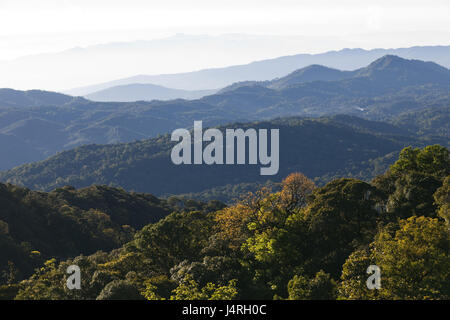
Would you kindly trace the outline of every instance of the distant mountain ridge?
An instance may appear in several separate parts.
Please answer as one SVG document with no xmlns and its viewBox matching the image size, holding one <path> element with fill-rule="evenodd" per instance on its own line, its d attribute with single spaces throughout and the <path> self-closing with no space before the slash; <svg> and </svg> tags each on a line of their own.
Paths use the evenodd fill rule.
<svg viewBox="0 0 450 320">
<path fill-rule="evenodd" d="M 299 70 L 283 78 L 278 78 L 270 81 L 237 83 L 217 93 L 195 100 L 187 100 L 119 102 L 94 102 L 80 97 L 76 98 L 64 95 L 40 94 L 41 99 L 32 100 L 32 107 L 27 107 L 29 92 L 14 92 L 19 97 L 12 102 L 8 95 L 7 106 L 3 108 L 0 100 L 0 148 L 11 151 L 7 158 L 0 160 L 0 170 L 5 170 L 24 163 L 44 159 L 58 152 L 87 144 L 110 144 L 152 138 L 179 128 L 190 128 L 195 120 L 203 120 L 205 126 L 213 126 L 227 123 L 257 121 L 289 116 L 303 116 L 314 117 L 337 114 L 347 114 L 374 120 L 391 121 L 403 113 L 417 112 L 426 108 L 442 111 L 435 113 L 429 111 L 426 115 L 436 114 L 438 118 L 424 131 L 428 135 L 438 134 L 446 137 L 445 114 L 442 110 L 450 105 L 450 71 L 433 63 L 385 56 L 365 67 L 349 73 L 318 66 Z M 419 117 L 413 116 L 407 119 L 408 125 L 423 124 Z M 65 103 L 55 106 L 55 96 Z"/>
<path fill-rule="evenodd" d="M 428 83 L 450 84 L 450 70 L 433 62 L 426 62 L 414 59 L 412 60 L 403 59 L 394 55 L 388 55 L 380 59 L 376 60 L 366 67 L 355 71 L 354 77 L 365 77 L 374 80 L 387 82 L 391 85 L 401 84 L 402 85 L 418 85 Z"/>
<path fill-rule="evenodd" d="M 292 84 L 296 84 L 305 82 L 320 81 L 336 81 L 351 77 L 355 73 L 351 71 L 343 71 L 326 67 L 319 65 L 310 65 L 310 66 L 297 70 L 280 79 L 272 80 L 268 86 L 269 87 L 274 89 L 278 89 L 287 87 Z"/>
<path fill-rule="evenodd" d="M 447 85 L 450 84 L 450 70 L 439 65 L 433 62 L 426 62 L 419 60 L 413 60 L 403 59 L 397 56 L 391 55 L 387 55 L 376 60 L 367 66 L 353 71 L 345 71 L 334 69 L 319 65 L 312 65 L 295 71 L 284 77 L 275 79 L 270 81 L 249 81 L 239 82 L 224 88 L 218 93 L 234 90 L 240 87 L 257 85 L 279 90 L 309 82 L 322 81 L 333 81 L 359 79 L 369 79 L 376 82 L 378 86 L 383 85 L 388 85 L 398 87 L 434 83 Z"/>
<path fill-rule="evenodd" d="M 202 98 L 204 96 L 212 94 L 216 92 L 216 90 L 200 90 L 192 91 L 168 88 L 161 86 L 149 84 L 132 83 L 134 84 L 119 85 L 91 93 L 84 97 L 92 101 L 113 102 L 113 101 L 120 102 L 144 101 L 159 100 L 185 99 L 190 100 Z"/>
<path fill-rule="evenodd" d="M 171 36 L 151 39 L 149 33 L 145 32 L 139 36 L 139 39 L 127 38 L 121 41 L 109 42 L 107 38 L 101 43 L 70 48 L 62 51 L 33 54 L 20 57 L 10 60 L 0 60 L 0 87 L 8 87 L 24 89 L 44 89 L 54 91 L 63 91 L 67 89 L 119 79 L 141 74 L 154 74 L 188 72 L 196 70 L 245 64 L 255 61 L 303 52 L 308 42 L 314 41 L 315 50 L 323 51 L 354 45 L 344 40 L 333 37 L 313 37 L 293 35 L 285 35 L 220 34 L 216 35 L 198 34 L 178 34 Z M 175 89 L 193 90 L 216 89 L 224 86 L 212 87 L 192 88 L 176 87 L 162 83 L 152 83 Z M 79 97 L 107 87 L 102 87 L 89 92 L 73 94 Z M 139 80 L 126 83 L 118 83 L 114 85 L 139 83 Z M 275 76 L 269 76 L 269 80 Z"/>
<path fill-rule="evenodd" d="M 147 75 L 138 75 L 98 84 L 71 89 L 63 92 L 73 95 L 82 96 L 114 86 L 135 83 L 149 83 L 175 89 L 192 90 L 219 89 L 240 81 L 264 81 L 285 76 L 294 71 L 312 65 L 319 65 L 341 70 L 354 70 L 366 66 L 375 60 L 387 55 L 395 55 L 407 59 L 415 59 L 434 62 L 450 69 L 450 46 L 414 46 L 416 47 L 389 49 L 374 49 L 370 50 L 358 49 L 345 49 L 317 54 L 299 54 L 252 62 L 252 63 L 221 68 L 206 69 L 197 71 L 173 74 Z"/>
<path fill-rule="evenodd" d="M 71 96 L 55 92 L 46 91 L 40 90 L 33 90 L 23 91 L 6 88 L 0 88 L 0 107 L 30 107 L 46 105 L 49 106 L 59 106 L 69 102 L 75 98 Z"/>
</svg>

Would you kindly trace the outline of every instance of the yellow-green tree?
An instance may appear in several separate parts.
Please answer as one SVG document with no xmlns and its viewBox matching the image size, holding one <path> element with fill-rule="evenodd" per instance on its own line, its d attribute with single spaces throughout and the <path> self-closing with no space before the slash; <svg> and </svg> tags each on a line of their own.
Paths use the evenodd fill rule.
<svg viewBox="0 0 450 320">
<path fill-rule="evenodd" d="M 380 231 L 375 240 L 370 246 L 370 250 L 366 254 L 362 251 L 356 252 L 349 257 L 343 267 L 342 281 L 340 285 L 340 297 L 350 299 L 450 299 L 450 244 L 449 233 L 443 221 L 438 219 L 420 216 L 422 217 L 411 217 L 406 220 L 400 220 L 398 229 L 394 230 L 389 226 Z M 365 272 L 369 264 L 376 264 L 381 270 L 381 289 L 371 291 L 364 285 L 368 276 Z"/>
<path fill-rule="evenodd" d="M 438 189 L 434 195 L 435 202 L 439 208 L 438 215 L 446 221 L 448 227 L 450 227 L 450 176 L 447 176 L 443 183 L 443 185 Z"/>
<path fill-rule="evenodd" d="M 200 287 L 199 285 L 191 276 L 187 275 L 176 288 L 172 291 L 172 295 L 170 296 L 170 300 L 231 300 L 237 297 L 238 293 L 236 288 L 237 284 L 237 280 L 236 279 L 229 281 L 228 285 L 220 286 L 213 283 L 207 283 L 204 287 Z M 145 298 L 149 300 L 166 300 L 157 294 L 157 287 L 151 283 L 148 283 L 145 291 L 142 293 Z"/>
<path fill-rule="evenodd" d="M 334 280 L 326 273 L 322 270 L 318 271 L 315 276 L 315 277 L 311 279 L 302 275 L 295 275 L 292 280 L 288 284 L 288 288 L 289 300 L 332 300 L 336 298 L 336 284 Z"/>
</svg>

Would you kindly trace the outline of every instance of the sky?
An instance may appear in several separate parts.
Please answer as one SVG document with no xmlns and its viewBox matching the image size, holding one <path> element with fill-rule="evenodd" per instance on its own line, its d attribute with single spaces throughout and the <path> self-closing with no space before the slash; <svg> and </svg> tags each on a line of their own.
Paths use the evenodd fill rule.
<svg viewBox="0 0 450 320">
<path fill-rule="evenodd" d="M 224 1 L 210 0 L 166 0 L 162 1 L 146 0 L 80 0 L 74 1 L 56 0 L 25 1 L 21 0 L 0 0 L 0 59 L 10 59 L 29 54 L 56 51 L 78 46 L 84 46 L 113 41 L 124 41 L 160 38 L 177 33 L 200 34 L 242 33 L 249 34 L 341 36 L 353 39 L 364 34 L 385 34 L 394 33 L 394 37 L 403 37 L 404 33 L 418 31 L 440 32 L 440 41 L 449 43 L 449 39 L 444 37 L 450 30 L 450 1 L 435 0 L 431 1 L 410 0 L 406 1 L 381 0 L 373 1 L 360 0 L 328 1 L 319 0 L 309 1 L 278 0 L 274 1 L 260 0 L 228 0 Z M 379 46 L 379 40 L 374 40 L 374 46 Z M 427 39 L 416 39 L 421 42 Z"/>
<path fill-rule="evenodd" d="M 42 0 L 38 1 L 0 0 L 0 61 L 13 60 L 24 56 L 63 51 L 75 47 L 85 47 L 113 42 L 160 39 L 178 34 L 218 36 L 224 34 L 239 34 L 269 36 L 304 36 L 309 37 L 300 44 L 266 54 L 255 52 L 241 59 L 236 53 L 236 63 L 253 59 L 261 59 L 274 54 L 314 53 L 347 47 L 377 48 L 404 47 L 416 45 L 450 45 L 450 1 L 446 0 L 397 0 L 339 0 L 316 0 L 312 1 L 292 0 L 228 0 L 224 1 L 210 0 L 128 0 L 124 1 L 112 0 Z M 170 61 L 162 61 L 157 72 L 163 72 L 166 66 L 169 73 L 179 71 L 171 68 Z M 205 67 L 214 66 L 219 61 L 212 56 L 205 60 Z M 199 65 L 186 65 L 184 69 L 199 68 Z M 231 59 L 227 64 L 234 64 Z"/>
</svg>

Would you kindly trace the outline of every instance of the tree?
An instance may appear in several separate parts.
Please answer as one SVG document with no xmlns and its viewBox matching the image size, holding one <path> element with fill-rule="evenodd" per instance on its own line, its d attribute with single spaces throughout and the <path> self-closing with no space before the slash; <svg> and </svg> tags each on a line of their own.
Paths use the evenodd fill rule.
<svg viewBox="0 0 450 320">
<path fill-rule="evenodd" d="M 212 233 L 213 218 L 210 214 L 198 211 L 190 212 L 175 212 L 155 224 L 149 225 L 145 227 L 135 236 L 135 240 L 129 246 L 130 251 L 136 251 L 143 255 L 141 257 L 151 260 L 154 269 L 158 272 L 168 274 L 173 266 L 184 260 L 195 260 L 200 257 L 202 248 L 207 246 L 209 237 Z"/>
<path fill-rule="evenodd" d="M 0 220 L 0 234 L 6 235 L 9 234 L 9 228 L 8 223 L 4 222 L 5 221 Z"/>
<path fill-rule="evenodd" d="M 420 216 L 422 215 L 436 217 L 436 204 L 433 196 L 437 189 L 441 186 L 443 181 L 450 173 L 450 163 L 449 152 L 447 148 L 437 145 L 432 145 L 422 149 L 409 147 L 404 148 L 400 153 L 399 158 L 390 168 L 388 172 L 374 179 L 373 183 L 384 195 L 385 208 L 391 221 L 395 221 L 398 218 L 404 219 L 413 215 Z"/>
<path fill-rule="evenodd" d="M 410 172 L 399 176 L 395 181 L 395 189 L 388 197 L 386 204 L 386 209 L 392 221 L 398 218 L 407 218 L 413 215 L 420 216 L 429 216 L 436 217 L 436 210 L 437 208 L 434 202 L 433 196 L 436 191 L 441 185 L 441 181 L 434 176 L 417 172 Z"/>
<path fill-rule="evenodd" d="M 238 295 L 236 288 L 237 280 L 231 280 L 227 286 L 217 286 L 216 284 L 210 283 L 206 284 L 203 288 L 199 288 L 198 284 L 188 276 L 174 291 L 173 289 L 173 294 L 170 299 L 173 300 L 231 300 Z"/>
<path fill-rule="evenodd" d="M 444 223 L 435 218 L 422 217 L 411 217 L 405 220 L 400 220 L 397 229 L 390 225 L 381 230 L 370 247 L 369 251 L 357 251 L 348 258 L 343 268 L 342 281 L 340 285 L 340 297 L 347 299 L 364 299 L 368 298 L 381 299 L 450 299 L 450 242 L 449 233 Z M 371 264 L 376 264 L 381 270 L 381 289 L 371 292 L 364 284 L 369 275 L 365 274 L 366 268 Z"/>
<path fill-rule="evenodd" d="M 62 300 L 66 298 L 64 291 L 65 286 L 64 279 L 64 274 L 58 270 L 56 260 L 54 259 L 47 260 L 41 268 L 37 270 L 35 274 L 29 279 L 22 282 L 20 287 L 21 287 L 15 299 L 20 300 Z"/>
<path fill-rule="evenodd" d="M 105 286 L 101 292 L 95 300 L 141 300 L 145 298 L 139 293 L 137 288 L 133 285 L 124 280 L 114 280 Z"/>
<path fill-rule="evenodd" d="M 316 189 L 310 197 L 310 201 L 304 212 L 304 216 L 308 229 L 308 245 L 304 254 L 309 258 L 305 267 L 305 272 L 310 275 L 315 274 L 319 269 L 323 269 L 334 277 L 339 277 L 342 265 L 350 253 L 354 251 L 357 247 L 366 245 L 371 242 L 376 231 L 377 224 L 383 217 L 376 211 L 376 205 L 379 200 L 377 189 L 365 182 L 354 179 L 343 178 L 332 181 L 323 187 Z"/>
<path fill-rule="evenodd" d="M 288 288 L 289 300 L 332 300 L 336 298 L 336 284 L 334 280 L 326 273 L 321 269 L 315 276 L 314 278 L 310 279 L 307 277 L 300 275 L 295 275 L 291 281 L 289 281 Z"/>
<path fill-rule="evenodd" d="M 186 260 L 175 266 L 170 271 L 171 275 L 171 279 L 180 282 L 188 275 L 201 286 L 203 286 L 211 282 L 220 285 L 226 285 L 232 280 L 237 278 L 241 279 L 245 277 L 245 268 L 243 268 L 239 260 L 228 256 L 205 256 L 201 262 L 190 262 Z"/>
<path fill-rule="evenodd" d="M 249 192 L 238 202 L 234 205 L 217 212 L 214 219 L 217 225 L 217 232 L 219 237 L 228 243 L 231 249 L 238 250 L 245 241 L 253 233 L 248 229 L 249 224 L 256 222 L 267 212 L 266 208 L 272 204 L 267 201 L 271 193 L 268 188 L 262 188 L 255 192 Z"/>
<path fill-rule="evenodd" d="M 448 149 L 439 145 L 431 145 L 433 146 L 428 146 L 422 149 L 409 147 L 404 148 L 400 153 L 399 158 L 389 169 L 395 174 L 402 174 L 410 172 L 419 172 L 435 176 L 437 178 L 441 179 L 450 174 L 450 161 Z"/>
<path fill-rule="evenodd" d="M 300 208 L 306 205 L 307 196 L 314 190 L 315 186 L 314 182 L 308 178 L 304 174 L 296 172 L 291 174 L 282 181 L 281 200 L 284 207 L 287 211 L 291 211 L 296 208 Z"/>
<path fill-rule="evenodd" d="M 207 283 L 204 287 L 200 287 L 198 283 L 189 275 L 188 274 L 172 292 L 169 300 L 231 300 L 238 296 L 238 292 L 236 288 L 237 283 L 236 279 L 229 281 L 228 285 L 220 286 L 213 283 Z M 166 299 L 156 294 L 157 288 L 154 284 L 148 283 L 146 289 L 142 294 L 149 300 L 164 300 Z"/>
<path fill-rule="evenodd" d="M 367 249 L 359 249 L 350 254 L 350 255 L 345 262 L 342 268 L 341 282 L 339 283 L 338 290 L 338 296 L 340 299 L 361 300 L 370 300 L 378 298 L 378 290 L 369 290 L 367 287 L 366 282 L 369 275 L 366 273 L 368 267 L 374 263 Z"/>
<path fill-rule="evenodd" d="M 444 181 L 442 186 L 438 189 L 434 195 L 435 202 L 436 204 L 439 208 L 438 215 L 446 221 L 448 227 L 450 227 L 450 176 L 447 176 Z"/>
</svg>

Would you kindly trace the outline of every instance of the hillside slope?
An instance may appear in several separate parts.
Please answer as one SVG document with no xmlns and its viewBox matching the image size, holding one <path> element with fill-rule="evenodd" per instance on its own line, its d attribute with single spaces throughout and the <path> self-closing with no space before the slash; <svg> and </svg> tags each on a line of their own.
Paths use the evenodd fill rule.
<svg viewBox="0 0 450 320">
<path fill-rule="evenodd" d="M 23 185 L 34 189 L 47 190 L 66 185 L 84 187 L 93 184 L 103 184 L 122 187 L 128 190 L 152 193 L 157 195 L 196 192 L 223 185 L 272 180 L 276 181 L 291 172 L 300 171 L 312 178 L 326 177 L 329 179 L 336 175 L 357 175 L 371 167 L 370 160 L 378 158 L 399 150 L 406 145 L 421 145 L 421 141 L 415 137 L 399 134 L 398 128 L 391 126 L 383 133 L 377 133 L 361 119 L 361 123 L 349 125 L 327 118 L 319 119 L 286 118 L 266 122 L 246 123 L 238 123 L 220 127 L 221 131 L 227 128 L 278 128 L 280 132 L 280 170 L 276 176 L 260 176 L 260 165 L 173 165 L 169 154 L 175 143 L 170 141 L 170 135 L 165 135 L 158 138 L 129 143 L 109 145 L 90 145 L 63 152 L 44 161 L 25 165 L 0 173 L 0 180 L 19 185 Z M 433 141 L 442 143 L 442 138 Z"/>
<path fill-rule="evenodd" d="M 128 193 L 121 189 L 111 188 L 104 186 L 91 186 L 84 189 L 76 190 L 71 187 L 60 188 L 49 193 L 38 192 L 8 184 L 0 184 L 0 285 L 3 281 L 3 275 L 9 272 L 11 262 L 15 269 L 17 280 L 29 275 L 35 268 L 51 257 L 59 259 L 71 257 L 81 254 L 86 255 L 102 250 L 112 250 L 131 240 L 135 232 L 150 223 L 155 223 L 173 211 L 194 210 L 207 210 L 208 206 L 220 209 L 220 204 L 209 204 L 192 201 L 185 204 L 181 201 L 170 202 L 165 200 L 161 200 L 149 194 Z"/>
</svg>

